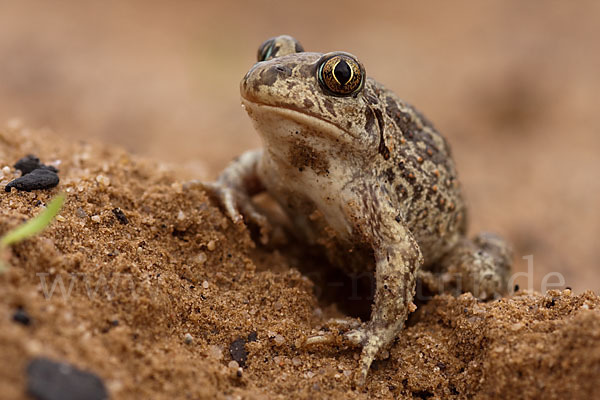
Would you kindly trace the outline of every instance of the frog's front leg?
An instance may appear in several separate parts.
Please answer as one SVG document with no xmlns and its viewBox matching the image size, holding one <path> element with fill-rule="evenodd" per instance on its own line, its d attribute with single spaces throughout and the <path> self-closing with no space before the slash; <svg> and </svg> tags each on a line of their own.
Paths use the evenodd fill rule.
<svg viewBox="0 0 600 400">
<path fill-rule="evenodd" d="M 345 336 L 353 342 L 363 346 L 357 380 L 360 386 L 364 385 L 370 366 L 378 352 L 390 345 L 394 339 L 402 329 L 410 311 L 414 306 L 412 302 L 415 290 L 417 272 L 423 263 L 423 258 L 419 247 L 412 234 L 403 223 L 392 219 L 393 225 L 387 222 L 378 226 L 381 231 L 377 233 L 380 238 L 373 246 L 376 262 L 375 278 L 376 282 L 375 297 L 370 320 L 364 328 L 350 332 Z"/>
<path fill-rule="evenodd" d="M 261 242 L 266 243 L 270 228 L 266 217 L 261 213 L 257 211 L 251 199 L 252 196 L 265 190 L 258 174 L 259 163 L 262 158 L 263 150 L 259 149 L 243 153 L 226 167 L 215 182 L 204 182 L 196 181 L 188 182 L 186 188 L 200 186 L 223 208 L 227 216 L 231 218 L 234 223 L 242 223 L 245 219 L 259 226 L 261 235 Z"/>
</svg>

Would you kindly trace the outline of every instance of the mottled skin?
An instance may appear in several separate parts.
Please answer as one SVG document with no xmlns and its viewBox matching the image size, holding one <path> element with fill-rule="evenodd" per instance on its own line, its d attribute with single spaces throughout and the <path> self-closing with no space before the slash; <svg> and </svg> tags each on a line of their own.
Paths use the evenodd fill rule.
<svg viewBox="0 0 600 400">
<path fill-rule="evenodd" d="M 265 43 L 259 50 L 259 62 L 252 67 L 241 82 L 242 103 L 263 140 L 264 149 L 245 153 L 223 172 L 216 183 L 204 184 L 220 202 L 234 222 L 241 222 L 243 217 L 260 225 L 266 235 L 268 224 L 266 218 L 254 209 L 250 197 L 264 189 L 281 205 L 293 223 L 297 235 L 310 244 L 320 244 L 332 261 L 352 272 L 374 270 L 376 287 L 371 319 L 361 327 L 346 334 L 347 339 L 363 346 L 357 383 L 364 384 L 370 366 L 378 352 L 390 344 L 403 327 L 413 303 L 417 276 L 432 290 L 470 291 L 484 300 L 504 292 L 511 263 L 510 251 L 503 241 L 494 235 L 482 234 L 472 240 L 466 238 L 466 211 L 448 143 L 421 114 L 373 79 L 367 77 L 360 91 L 349 96 L 336 96 L 326 92 L 319 83 L 316 73 L 324 54 L 298 51 L 295 39 L 284 36 L 271 39 L 272 51 L 265 51 Z"/>
</svg>

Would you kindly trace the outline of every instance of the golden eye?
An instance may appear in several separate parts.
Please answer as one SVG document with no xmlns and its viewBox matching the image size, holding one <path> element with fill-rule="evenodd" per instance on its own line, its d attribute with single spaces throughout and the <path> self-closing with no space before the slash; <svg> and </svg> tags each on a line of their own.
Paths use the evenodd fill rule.
<svg viewBox="0 0 600 400">
<path fill-rule="evenodd" d="M 354 56 L 346 53 L 331 53 L 323 56 L 319 62 L 317 70 L 317 77 L 320 84 L 327 93 L 337 96 L 350 96 L 362 90 L 366 76 L 364 67 L 360 63 Z"/>
</svg>

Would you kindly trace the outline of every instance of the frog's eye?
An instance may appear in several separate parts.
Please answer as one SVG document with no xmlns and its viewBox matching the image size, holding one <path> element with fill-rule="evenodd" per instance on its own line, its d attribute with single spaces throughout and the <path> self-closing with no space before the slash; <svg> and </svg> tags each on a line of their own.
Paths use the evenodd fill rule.
<svg viewBox="0 0 600 400">
<path fill-rule="evenodd" d="M 318 65 L 317 72 L 317 77 L 320 84 L 327 93 L 337 96 L 350 96 L 360 91 L 363 87 L 366 74 L 363 65 L 353 56 L 346 53 L 331 53 L 323 56 Z"/>
<path fill-rule="evenodd" d="M 274 37 L 267 40 L 261 44 L 258 50 L 257 57 L 257 62 L 266 61 L 278 57 L 290 54 L 298 53 L 304 51 L 302 45 L 293 37 L 286 35 L 282 35 L 280 36 Z"/>
<path fill-rule="evenodd" d="M 273 53 L 277 53 L 277 49 L 275 49 L 275 38 L 271 38 L 262 43 L 258 50 L 257 59 L 259 62 L 264 61 L 268 59 L 270 59 L 273 54 Z"/>
</svg>

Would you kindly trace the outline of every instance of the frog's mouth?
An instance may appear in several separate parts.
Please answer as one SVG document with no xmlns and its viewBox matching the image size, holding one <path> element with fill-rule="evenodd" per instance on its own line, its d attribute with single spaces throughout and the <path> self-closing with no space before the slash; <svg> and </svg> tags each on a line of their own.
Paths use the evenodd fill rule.
<svg viewBox="0 0 600 400">
<path fill-rule="evenodd" d="M 310 113 L 303 109 L 287 104 L 280 104 L 274 105 L 255 101 L 242 96 L 241 101 L 243 106 L 249 114 L 250 118 L 254 120 L 258 131 L 264 135 L 266 126 L 268 121 L 272 124 L 276 124 L 278 120 L 283 120 L 290 121 L 305 128 L 305 129 L 312 137 L 319 136 L 343 142 L 351 142 L 357 139 L 352 133 L 340 126 L 324 119 L 317 115 Z M 290 133 L 299 134 L 298 130 Z M 269 128 L 276 128 L 274 125 Z"/>
</svg>

